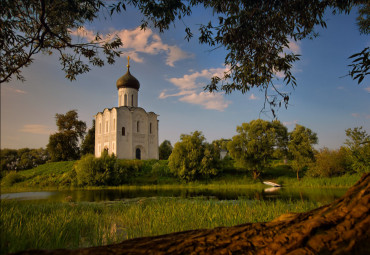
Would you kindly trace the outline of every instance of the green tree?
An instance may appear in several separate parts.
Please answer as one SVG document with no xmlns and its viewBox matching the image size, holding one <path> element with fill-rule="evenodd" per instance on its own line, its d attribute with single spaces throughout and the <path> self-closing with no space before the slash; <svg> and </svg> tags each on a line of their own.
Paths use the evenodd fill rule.
<svg viewBox="0 0 370 255">
<path fill-rule="evenodd" d="M 255 86 L 267 92 L 270 87 L 277 92 L 264 98 L 273 107 L 289 102 L 289 94 L 277 90 L 273 83 L 277 72 L 284 73 L 284 83 L 295 86 L 296 82 L 291 70 L 295 61 L 299 60 L 299 55 L 285 51 L 289 46 L 289 39 L 298 40 L 316 37 L 315 27 L 326 27 L 324 14 L 328 9 L 333 13 L 348 13 L 355 7 L 359 7 L 358 25 L 361 33 L 369 34 L 369 2 L 364 0 L 342 1 L 329 0 L 325 1 L 316 0 L 250 1 L 193 0 L 189 1 L 173 0 L 150 1 L 144 0 L 121 0 L 112 4 L 108 8 L 111 14 L 126 11 L 126 6 L 131 6 L 140 11 L 143 16 L 141 28 L 152 26 L 162 32 L 167 30 L 179 20 L 186 24 L 185 18 L 192 15 L 193 8 L 203 8 L 213 14 L 213 18 L 199 25 L 199 42 L 214 48 L 223 47 L 226 51 L 224 63 L 229 69 L 222 75 L 213 77 L 206 89 L 212 91 L 220 90 L 230 93 L 236 90 L 245 93 Z M 97 34 L 94 42 L 84 43 L 74 43 L 71 36 L 71 31 L 97 18 L 101 11 L 106 9 L 104 1 L 80 0 L 3 0 L 0 7 L 1 18 L 0 43 L 1 57 L 0 82 L 9 81 L 13 75 L 22 80 L 21 68 L 29 65 L 34 55 L 40 52 L 48 54 L 59 52 L 60 61 L 67 78 L 73 80 L 78 74 L 89 72 L 89 65 L 103 66 L 104 62 L 99 55 L 100 51 L 107 57 L 107 61 L 110 65 L 119 54 L 116 50 L 123 44 L 117 37 L 114 41 L 108 41 Z M 369 60 L 369 48 L 359 55 L 364 57 L 353 61 L 351 76 L 361 82 L 364 76 L 368 74 Z M 191 28 L 184 25 L 187 40 L 194 36 Z M 68 50 L 73 49 L 73 54 Z"/>
<path fill-rule="evenodd" d="M 21 69 L 28 66 L 32 63 L 34 55 L 40 53 L 51 55 L 57 53 L 60 55 L 59 60 L 67 78 L 71 80 L 75 79 L 76 75 L 87 72 L 91 69 L 88 65 L 103 66 L 105 62 L 98 54 L 105 55 L 107 63 L 112 64 L 119 55 L 118 48 L 122 44 L 119 38 L 111 40 L 103 39 L 97 34 L 95 39 L 87 43 L 73 43 L 71 32 L 98 17 L 99 12 L 104 6 L 103 1 L 81 0 L 2 0 L 0 7 L 1 18 L 0 41 L 0 83 L 10 81 L 13 76 L 21 80 L 25 80 L 21 73 Z"/>
<path fill-rule="evenodd" d="M 81 145 L 81 155 L 92 154 L 96 153 L 95 152 L 95 120 L 93 120 L 93 124 L 91 128 L 88 131 Z"/>
<path fill-rule="evenodd" d="M 205 142 L 205 138 L 200 131 L 195 131 L 189 135 L 182 134 L 180 137 L 180 141 L 176 143 L 172 152 L 169 158 L 169 163 L 170 171 L 181 179 L 186 181 L 190 181 L 203 178 L 208 178 L 213 175 L 217 175 L 217 166 L 218 158 L 214 151 L 212 146 L 211 146 Z"/>
<path fill-rule="evenodd" d="M 255 180 L 259 178 L 264 169 L 270 165 L 270 161 L 273 156 L 275 150 L 279 148 L 283 143 L 282 141 L 287 139 L 281 136 L 287 133 L 280 131 L 286 129 L 279 121 L 270 122 L 261 119 L 257 119 L 247 123 L 242 123 L 242 125 L 237 127 L 238 135 L 234 136 L 227 146 L 231 157 L 235 160 L 238 166 L 252 171 L 253 177 Z"/>
<path fill-rule="evenodd" d="M 314 150 L 313 145 L 318 143 L 318 139 L 316 133 L 312 132 L 311 129 L 305 127 L 298 124 L 297 123 L 293 131 L 289 133 L 289 139 L 288 148 L 290 156 L 292 160 L 292 168 L 296 171 L 297 175 L 297 179 L 299 180 L 299 171 L 300 171 L 314 161 Z"/>
<path fill-rule="evenodd" d="M 168 160 L 169 156 L 171 155 L 173 148 L 170 141 L 169 140 L 165 140 L 160 144 L 159 149 L 159 159 L 162 160 Z"/>
<path fill-rule="evenodd" d="M 317 177 L 327 177 L 338 176 L 343 174 L 347 172 L 350 168 L 350 163 L 349 154 L 347 149 L 343 147 L 337 150 L 331 150 L 325 147 L 325 148 L 319 150 L 319 152 L 315 153 L 315 161 L 313 165 L 308 169 L 307 174 L 308 176 Z"/>
<path fill-rule="evenodd" d="M 365 130 L 362 130 L 362 127 L 356 127 L 352 129 L 350 128 L 345 131 L 348 138 L 347 138 L 345 143 L 348 147 L 350 151 L 352 165 L 352 169 L 356 172 L 362 173 L 366 172 L 370 172 L 370 137 Z"/>
<path fill-rule="evenodd" d="M 82 139 L 85 133 L 86 129 L 86 123 L 82 121 L 78 120 L 78 115 L 76 110 L 72 110 L 64 114 L 56 114 L 56 124 L 58 127 L 58 132 L 54 134 L 50 135 L 49 140 L 47 147 L 49 153 L 52 161 L 60 161 L 73 160 L 78 159 L 80 154 L 78 140 Z"/>
</svg>

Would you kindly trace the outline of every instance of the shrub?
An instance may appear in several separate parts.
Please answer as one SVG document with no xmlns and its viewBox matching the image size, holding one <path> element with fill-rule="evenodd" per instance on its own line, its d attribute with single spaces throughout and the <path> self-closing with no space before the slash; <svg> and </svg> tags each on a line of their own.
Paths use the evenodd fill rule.
<svg viewBox="0 0 370 255">
<path fill-rule="evenodd" d="M 217 174 L 216 166 L 218 161 L 219 155 L 214 151 L 213 146 L 205 143 L 205 139 L 201 132 L 196 131 L 188 135 L 181 135 L 181 141 L 176 143 L 172 152 L 169 158 L 169 167 L 171 172 L 182 180 L 189 181 L 204 178 L 206 179 L 213 175 Z"/>
<path fill-rule="evenodd" d="M 168 160 L 161 160 L 157 162 L 152 166 L 152 172 L 154 175 L 163 177 L 171 175 L 170 170 L 168 164 Z"/>
<path fill-rule="evenodd" d="M 2 185 L 5 186 L 11 186 L 16 183 L 21 182 L 23 179 L 21 175 L 15 171 L 10 171 L 2 180 Z"/>
<path fill-rule="evenodd" d="M 327 148 L 322 148 L 315 156 L 315 161 L 306 173 L 308 176 L 315 177 L 327 177 L 338 176 L 344 174 L 349 168 L 350 164 L 348 151 L 344 148 L 337 150 L 330 150 Z"/>
<path fill-rule="evenodd" d="M 88 154 L 84 156 L 74 164 L 73 168 L 76 173 L 77 181 L 78 185 L 82 186 L 87 185 L 95 185 L 96 183 L 96 177 L 100 167 L 98 161 L 99 159 L 95 158 L 93 154 Z"/>
</svg>

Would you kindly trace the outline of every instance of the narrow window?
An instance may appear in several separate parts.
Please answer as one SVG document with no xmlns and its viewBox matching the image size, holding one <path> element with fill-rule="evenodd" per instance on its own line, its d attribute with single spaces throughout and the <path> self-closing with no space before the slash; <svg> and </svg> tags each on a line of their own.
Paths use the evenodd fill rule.
<svg viewBox="0 0 370 255">
<path fill-rule="evenodd" d="M 99 134 L 103 133 L 102 132 L 102 123 L 100 121 L 99 126 Z"/>
<path fill-rule="evenodd" d="M 113 129 L 115 132 L 116 128 L 116 119 L 114 117 L 113 122 Z"/>
<path fill-rule="evenodd" d="M 127 94 L 125 94 L 124 97 L 124 106 L 127 106 Z"/>
<path fill-rule="evenodd" d="M 152 134 L 152 123 L 150 123 L 150 134 Z"/>
<path fill-rule="evenodd" d="M 109 130 L 108 129 L 108 121 L 106 121 L 106 126 L 105 131 L 107 134 Z"/>
<path fill-rule="evenodd" d="M 122 136 L 125 136 L 125 127 L 122 127 Z"/>
<path fill-rule="evenodd" d="M 137 121 L 137 131 L 138 133 L 140 129 L 139 128 L 139 121 Z"/>
<path fill-rule="evenodd" d="M 131 106 L 134 106 L 134 97 L 132 93 L 131 98 Z"/>
</svg>

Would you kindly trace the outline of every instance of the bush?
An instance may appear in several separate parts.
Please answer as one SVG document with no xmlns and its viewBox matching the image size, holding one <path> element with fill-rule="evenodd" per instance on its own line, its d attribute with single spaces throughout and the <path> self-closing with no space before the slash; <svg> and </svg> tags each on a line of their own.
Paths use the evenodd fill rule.
<svg viewBox="0 0 370 255">
<path fill-rule="evenodd" d="M 157 161 L 152 167 L 152 171 L 153 175 L 159 176 L 162 177 L 169 176 L 171 175 L 170 170 L 168 164 L 168 160 L 159 160 L 161 161 Z"/>
<path fill-rule="evenodd" d="M 74 166 L 74 171 L 75 169 L 77 179 L 77 183 L 79 186 L 112 185 L 118 185 L 126 183 L 130 177 L 137 176 L 139 172 L 143 169 L 144 161 L 134 160 L 126 160 L 118 159 L 113 155 L 109 155 L 105 151 L 100 158 L 95 158 L 93 154 L 88 154 L 82 157 L 81 160 L 77 161 Z M 146 164 L 150 164 L 150 162 Z"/>
<path fill-rule="evenodd" d="M 306 175 L 313 177 L 329 177 L 342 175 L 347 172 L 350 168 L 350 164 L 348 150 L 342 147 L 341 149 L 337 150 L 330 150 L 326 148 L 321 149 L 315 156 L 315 161 L 306 173 Z"/>
<path fill-rule="evenodd" d="M 2 185 L 5 186 L 11 186 L 16 183 L 21 182 L 23 179 L 21 175 L 15 171 L 10 171 L 2 180 Z"/>
<path fill-rule="evenodd" d="M 77 182 L 79 186 L 92 185 L 96 185 L 96 177 L 100 167 L 98 161 L 99 159 L 95 158 L 93 154 L 87 154 L 81 158 L 81 160 L 76 161 L 76 162 L 73 167 L 74 171 L 76 172 Z"/>
<path fill-rule="evenodd" d="M 203 178 L 207 179 L 218 172 L 216 168 L 218 162 L 219 154 L 215 153 L 214 147 L 206 143 L 205 144 L 205 139 L 201 132 L 196 131 L 188 135 L 181 135 L 181 141 L 176 143 L 172 152 L 169 158 L 169 167 L 171 172 L 182 180 L 186 181 L 190 181 L 197 180 Z"/>
</svg>

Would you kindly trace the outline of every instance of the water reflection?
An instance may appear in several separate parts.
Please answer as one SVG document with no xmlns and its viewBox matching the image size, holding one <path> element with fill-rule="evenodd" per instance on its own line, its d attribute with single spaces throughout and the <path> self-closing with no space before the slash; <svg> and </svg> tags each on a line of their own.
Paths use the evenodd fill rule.
<svg viewBox="0 0 370 255">
<path fill-rule="evenodd" d="M 304 189 L 295 189 L 271 187 L 264 189 L 188 189 L 184 188 L 180 189 L 120 189 L 79 190 L 71 190 L 47 192 L 27 192 L 2 194 L 1 199 L 36 200 L 43 200 L 60 202 L 67 201 L 81 202 L 82 201 L 88 202 L 115 201 L 144 197 L 179 197 L 183 198 L 200 197 L 207 199 L 230 200 L 235 200 L 239 198 L 253 200 L 271 200 L 280 199 L 296 201 L 297 200 L 324 202 L 330 202 L 344 195 L 347 189 L 314 189 L 310 188 Z"/>
</svg>

